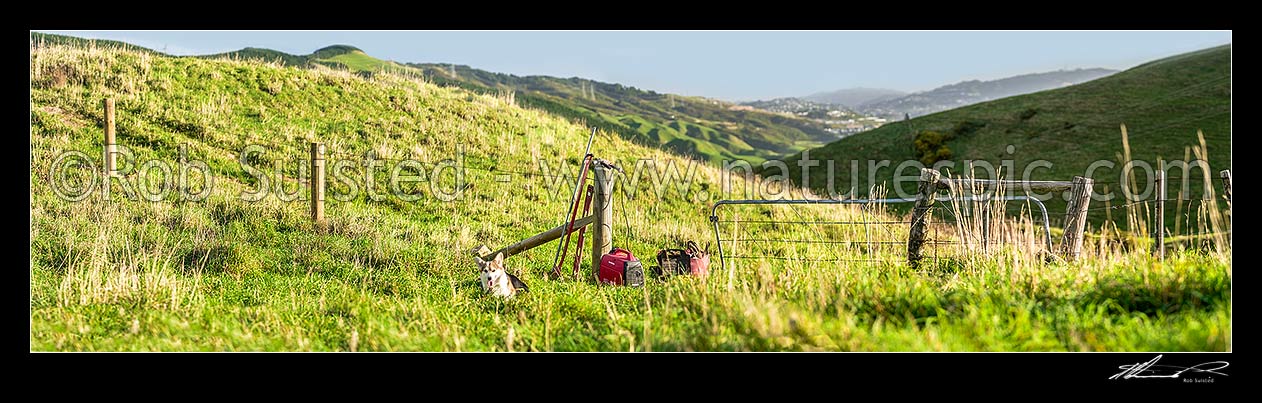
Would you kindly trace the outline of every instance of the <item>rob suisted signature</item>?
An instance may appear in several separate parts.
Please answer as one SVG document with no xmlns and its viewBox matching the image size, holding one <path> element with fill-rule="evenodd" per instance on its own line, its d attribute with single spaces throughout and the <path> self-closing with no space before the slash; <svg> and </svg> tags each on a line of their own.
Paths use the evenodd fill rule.
<svg viewBox="0 0 1262 403">
<path fill-rule="evenodd" d="M 1160 365 L 1156 363 L 1164 356 L 1160 355 L 1146 362 L 1118 366 L 1123 370 L 1108 379 L 1155 378 L 1165 378 L 1174 379 L 1185 373 L 1195 373 L 1227 376 L 1228 375 L 1217 371 L 1227 367 L 1229 363 L 1225 361 L 1213 361 L 1186 367 L 1171 365 Z"/>
</svg>

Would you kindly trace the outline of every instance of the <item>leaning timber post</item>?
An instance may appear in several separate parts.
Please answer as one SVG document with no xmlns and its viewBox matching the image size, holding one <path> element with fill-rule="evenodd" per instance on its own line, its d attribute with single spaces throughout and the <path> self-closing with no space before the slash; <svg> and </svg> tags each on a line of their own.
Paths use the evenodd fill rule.
<svg viewBox="0 0 1262 403">
<path fill-rule="evenodd" d="M 1085 229 L 1090 198 L 1093 191 L 1093 179 L 1079 176 L 1075 176 L 1072 181 L 1072 185 L 1070 189 L 1070 197 L 1067 204 L 1064 233 L 1062 241 L 1062 253 L 1066 261 L 1074 261 L 1082 254 L 1083 234 Z"/>
<path fill-rule="evenodd" d="M 941 175 L 938 171 L 922 167 L 919 183 L 917 200 L 914 206 L 907 246 L 908 254 L 908 262 L 913 266 L 918 265 L 922 257 L 922 248 L 931 218 L 931 213 L 938 189 Z"/>
<path fill-rule="evenodd" d="M 1155 173 L 1156 205 L 1155 213 L 1154 238 L 1155 239 L 1154 252 L 1155 256 L 1159 259 L 1164 259 L 1164 254 L 1165 250 L 1164 245 L 1164 206 L 1166 199 L 1166 190 L 1167 182 L 1165 169 L 1160 169 Z"/>
<path fill-rule="evenodd" d="M 1224 194 L 1228 203 L 1230 208 L 1231 198 L 1231 174 L 1229 170 L 1222 170 L 1220 173 L 1224 188 Z"/>
<path fill-rule="evenodd" d="M 311 171 L 310 202 L 310 206 L 312 221 L 318 226 L 324 224 L 324 206 L 325 184 L 325 146 L 321 143 L 312 142 L 310 145 L 310 165 Z"/>
<path fill-rule="evenodd" d="M 594 220 L 593 216 L 589 215 L 575 220 L 571 228 L 568 222 L 556 227 L 495 251 L 491 252 L 482 253 L 480 257 L 484 260 L 493 260 L 494 256 L 499 253 L 503 253 L 505 258 L 519 254 L 548 242 L 559 238 L 563 235 L 567 233 L 575 232 L 586 226 L 591 224 Z M 569 232 L 565 231 L 570 228 Z"/>
<path fill-rule="evenodd" d="M 592 261 L 591 268 L 594 273 L 599 273 L 600 258 L 612 249 L 612 202 L 611 198 L 612 186 L 610 179 L 610 168 L 601 160 L 593 160 L 592 167 L 595 183 L 592 203 L 594 220 L 591 257 Z"/>
</svg>

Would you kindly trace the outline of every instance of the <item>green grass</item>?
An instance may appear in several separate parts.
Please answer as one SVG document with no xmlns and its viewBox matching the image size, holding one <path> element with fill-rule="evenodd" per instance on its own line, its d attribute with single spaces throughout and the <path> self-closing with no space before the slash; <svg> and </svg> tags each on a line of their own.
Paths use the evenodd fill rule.
<svg viewBox="0 0 1262 403">
<path fill-rule="evenodd" d="M 1209 181 L 1221 193 L 1217 171 L 1231 168 L 1231 46 L 1225 45 L 1147 63 L 1108 77 L 1073 86 L 991 101 L 890 124 L 808 151 L 811 158 L 823 161 L 835 160 L 836 178 L 851 179 L 850 160 L 858 160 L 859 190 L 868 188 L 868 160 L 889 160 L 894 162 L 876 173 L 876 181 L 891 185 L 895 167 L 902 161 L 919 159 L 912 141 L 921 131 L 957 132 L 962 123 L 977 128 L 963 131 L 945 143 L 957 163 L 949 174 L 962 176 L 968 169 L 963 160 L 986 161 L 998 167 L 1004 159 L 1013 160 L 1016 172 L 1004 172 L 1005 178 L 1019 178 L 1026 167 L 1038 159 L 1052 162 L 1052 168 L 1034 170 L 1031 180 L 1068 180 L 1077 175 L 1085 175 L 1092 161 L 1112 161 L 1115 167 L 1099 169 L 1092 175 L 1097 181 L 1096 191 L 1103 191 L 1106 186 L 1117 194 L 1124 161 L 1121 125 L 1127 125 L 1132 160 L 1146 162 L 1155 168 L 1158 161 L 1191 160 L 1196 157 L 1189 149 L 1199 145 L 1198 131 L 1202 132 L 1208 149 Z M 1180 196 L 1182 171 L 1172 168 L 1169 172 L 1169 198 L 1199 199 L 1205 178 L 1199 170 L 1193 169 L 1187 192 Z M 789 178 L 800 183 L 801 174 L 796 162 L 802 158 L 800 152 L 788 157 Z M 822 190 L 826 180 L 824 165 L 813 169 L 810 187 Z M 1136 173 L 1140 194 L 1151 180 L 1142 169 Z M 1049 209 L 1063 213 L 1064 201 L 1058 197 L 1049 201 Z M 1091 213 L 1096 225 L 1108 218 L 1101 210 Z M 903 183 L 906 190 L 915 193 L 915 180 Z M 900 174 L 919 175 L 913 168 Z M 1125 202 L 1119 198 L 1112 201 L 1117 206 Z"/>
<path fill-rule="evenodd" d="M 569 189 L 545 176 L 518 177 L 504 184 L 491 172 L 471 168 L 461 199 L 445 203 L 423 188 L 420 201 L 358 199 L 326 202 L 327 227 L 312 226 L 303 201 L 242 201 L 239 194 L 257 184 L 237 161 L 246 144 L 263 144 L 268 151 L 260 160 L 283 164 L 285 192 L 302 189 L 294 178 L 312 140 L 327 144 L 331 165 L 373 149 L 388 158 L 412 157 L 433 163 L 463 150 L 468 166 L 505 172 L 541 172 L 538 160 L 573 171 L 588 130 L 563 117 L 516 105 L 512 99 L 447 88 L 406 76 L 284 67 L 262 62 L 168 57 L 116 49 L 56 45 L 31 50 L 31 349 L 39 351 L 349 351 L 649 351 L 774 350 L 883 351 L 929 350 L 1030 351 L 1231 350 L 1231 249 L 1174 249 L 1165 263 L 1113 244 L 1105 237 L 1091 238 L 1086 260 L 1076 264 L 1046 263 L 1021 250 L 981 257 L 953 248 L 943 262 L 913 270 L 898 251 L 813 245 L 728 247 L 731 253 L 880 258 L 886 263 L 856 264 L 738 261 L 706 278 L 653 279 L 643 288 L 604 287 L 584 281 L 546 280 L 555 243 L 507 259 L 509 268 L 532 286 L 530 292 L 508 302 L 483 295 L 476 281 L 477 267 L 464 251 L 483 243 L 497 248 L 558 224 Z M 105 201 L 96 195 L 75 203 L 55 196 L 49 181 L 53 159 L 65 150 L 100 155 L 103 98 L 116 99 L 118 142 L 132 149 L 140 160 L 177 161 L 182 144 L 190 158 L 206 161 L 215 178 L 213 194 L 205 200 Z M 714 167 L 698 166 L 695 183 L 658 192 L 647 177 L 634 185 L 621 176 L 615 189 L 615 243 L 649 260 L 653 251 L 689 239 L 704 242 L 712 237 L 708 198 L 724 196 Z M 622 162 L 630 175 L 640 157 L 683 167 L 685 159 L 602 130 L 592 152 Z M 724 213 L 744 217 L 834 220 L 856 218 L 856 209 L 784 209 L 758 207 Z M 760 228 L 751 224 L 742 235 L 860 240 L 859 229 Z M 446 189 L 454 185 L 449 175 L 429 179 Z M 904 235 L 880 232 L 877 241 L 896 241 Z M 868 218 L 900 218 L 896 212 L 878 211 Z M 156 173 L 130 175 L 154 184 Z M 330 183 L 330 195 L 343 190 L 339 183 Z"/>
</svg>

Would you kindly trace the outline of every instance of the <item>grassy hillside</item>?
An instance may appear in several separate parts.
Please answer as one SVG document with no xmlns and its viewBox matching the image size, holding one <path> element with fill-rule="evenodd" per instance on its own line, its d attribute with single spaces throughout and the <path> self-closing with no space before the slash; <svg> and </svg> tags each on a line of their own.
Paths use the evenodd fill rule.
<svg viewBox="0 0 1262 403">
<path fill-rule="evenodd" d="M 307 55 L 295 55 L 271 49 L 250 47 L 235 51 L 207 55 L 187 56 L 196 58 L 211 59 L 250 60 L 279 64 L 285 66 L 306 68 L 318 65 L 343 69 L 353 72 L 379 72 L 386 71 L 398 74 L 415 74 L 419 72 L 394 62 L 378 59 L 368 55 L 360 49 L 350 45 L 332 45 L 317 50 Z M 61 35 L 31 32 L 32 47 L 58 45 L 85 47 L 99 47 L 126 50 L 165 56 L 170 56 L 147 48 L 118 41 L 81 38 Z"/>
<path fill-rule="evenodd" d="M 81 38 L 71 36 L 33 32 L 31 34 L 31 44 L 32 48 L 49 46 L 99 47 L 117 49 L 157 55 L 163 55 L 162 53 L 147 48 L 124 42 L 111 40 Z"/>
<path fill-rule="evenodd" d="M 910 269 L 895 251 L 854 249 L 843 253 L 838 245 L 749 246 L 728 251 L 762 255 L 881 259 L 871 263 L 805 263 L 773 259 L 734 261 L 708 278 L 653 279 L 643 288 L 604 287 L 587 281 L 546 280 L 554 243 L 507 260 L 510 268 L 532 287 L 530 292 L 508 301 L 485 296 L 479 288 L 475 263 L 464 252 L 483 242 L 495 248 L 557 225 L 569 191 L 555 176 L 562 165 L 572 174 L 588 128 L 501 97 L 482 95 L 393 74 L 362 75 L 326 68 L 300 69 L 253 61 L 178 58 L 99 47 L 42 46 L 31 50 L 30 349 L 39 351 L 258 350 L 372 351 L 643 350 L 1089 350 L 1231 350 L 1231 250 L 1175 251 L 1165 263 L 1093 240 L 1083 263 L 1046 263 L 1022 251 L 950 258 L 932 266 Z M 647 260 L 656 249 L 710 237 L 709 199 L 724 197 L 714 167 L 694 166 L 695 183 L 656 187 L 656 175 L 687 160 L 601 131 L 593 153 L 618 161 L 655 160 L 639 183 L 617 176 L 614 242 Z M 328 146 L 327 226 L 315 226 L 307 219 L 307 203 L 276 194 L 251 202 L 243 194 L 262 184 L 243 164 L 278 172 L 267 180 L 285 194 L 305 193 L 301 173 L 312 140 Z M 57 195 L 89 184 L 99 166 L 103 119 L 101 104 L 106 97 L 117 101 L 117 139 L 127 150 L 120 165 L 124 181 L 110 180 L 114 200 L 104 200 L 97 189 L 77 201 Z M 195 175 L 169 185 L 193 193 L 212 188 L 205 200 L 170 194 L 150 200 L 125 198 L 127 191 L 162 189 L 165 179 L 162 169 L 134 170 L 143 162 L 205 161 L 214 181 Z M 727 214 L 778 220 L 889 220 L 888 213 L 840 209 L 777 210 L 759 207 Z M 382 173 L 402 166 L 404 158 L 422 161 L 423 182 L 395 185 L 418 200 L 364 195 L 368 184 L 379 193 L 391 192 Z M 742 236 L 859 238 L 855 230 L 763 227 L 742 228 Z M 463 154 L 466 171 L 464 183 L 436 163 Z M 387 159 L 372 182 L 364 182 L 366 151 Z M 334 174 L 340 171 L 358 183 L 359 197 L 341 198 L 352 187 Z M 55 165 L 68 152 L 81 152 L 80 165 Z M 251 144 L 262 147 L 263 154 L 241 154 Z M 899 234 L 876 237 L 875 241 L 897 243 Z M 438 197 L 460 189 L 454 200 Z"/>
<path fill-rule="evenodd" d="M 368 55 L 358 48 L 345 45 L 335 45 L 320 49 L 312 54 L 311 60 L 315 63 L 333 67 L 340 67 L 355 72 L 369 72 L 373 73 L 384 72 L 406 75 L 418 74 L 419 72 L 411 68 L 391 61 L 383 60 Z"/>
<path fill-rule="evenodd" d="M 479 92 L 513 92 L 522 105 L 540 108 L 554 114 L 579 120 L 638 141 L 713 162 L 742 159 L 755 163 L 804 148 L 819 145 L 838 136 L 827 132 L 822 124 L 810 120 L 760 111 L 710 99 L 657 93 L 619 85 L 577 78 L 561 78 L 546 76 L 519 76 L 489 72 L 468 67 L 443 64 L 409 64 L 424 71 L 426 78 L 438 84 L 456 86 Z"/>
<path fill-rule="evenodd" d="M 889 160 L 893 163 L 875 173 L 876 181 L 890 183 L 896 166 L 903 161 L 944 159 L 958 162 L 949 172 L 956 175 L 967 169 L 963 160 L 988 161 L 997 166 L 1006 158 L 1015 162 L 1016 173 L 1004 173 L 1004 177 L 1018 177 L 1033 161 L 1046 160 L 1054 165 L 1049 169 L 1034 170 L 1032 180 L 1067 180 L 1076 175 L 1083 175 L 1095 160 L 1113 161 L 1113 169 L 1105 167 L 1094 172 L 1098 190 L 1118 190 L 1124 157 L 1120 125 L 1127 125 L 1131 158 L 1157 166 L 1157 160 L 1191 160 L 1189 147 L 1199 144 L 1197 132 L 1202 131 L 1208 147 L 1212 183 L 1217 187 L 1217 171 L 1231 167 L 1231 47 L 1227 45 L 1151 62 L 1105 78 L 1069 87 L 992 101 L 890 124 L 809 151 L 809 157 L 823 161 L 835 160 L 837 188 L 844 190 L 852 175 L 850 160 L 860 160 L 858 172 L 860 194 L 869 184 L 868 160 Z M 936 132 L 943 146 L 931 148 L 932 154 L 945 149 L 945 155 L 929 156 L 918 152 L 915 142 L 918 135 L 928 139 L 927 131 Z M 1179 198 L 1181 170 L 1169 170 L 1169 199 Z M 1203 175 L 1194 169 L 1186 199 L 1200 197 Z M 800 183 L 799 153 L 789 157 L 790 178 Z M 824 189 L 826 175 L 814 174 L 809 187 Z M 1058 198 L 1049 202 L 1049 209 L 1062 212 L 1064 203 Z M 1102 210 L 1092 213 L 1096 223 L 1107 217 Z M 1150 181 L 1142 169 L 1137 178 L 1140 184 Z M 811 172 L 825 172 L 826 162 Z M 909 168 L 901 174 L 916 175 L 915 168 Z M 903 187 L 914 192 L 914 180 Z M 1112 201 L 1114 205 L 1125 203 L 1121 198 Z"/>
<path fill-rule="evenodd" d="M 565 79 L 543 76 L 522 77 L 442 64 L 402 64 L 373 57 L 352 45 L 332 45 L 306 55 L 295 55 L 269 49 L 250 47 L 236 51 L 194 57 L 209 59 L 256 60 L 288 66 L 307 68 L 318 65 L 360 73 L 386 72 L 403 75 L 425 74 L 430 81 L 443 85 L 459 87 L 482 94 L 514 93 L 510 99 L 526 107 L 542 109 L 552 114 L 618 134 L 627 139 L 710 162 L 741 159 L 753 163 L 806 148 L 821 145 L 838 136 L 828 132 L 823 124 L 811 120 L 754 110 L 737 105 L 698 97 L 684 97 L 576 78 Z M 55 43 L 80 43 L 83 39 L 33 32 L 32 39 Z M 125 45 L 115 41 L 100 41 L 101 44 Z M 150 51 L 133 45 L 127 45 L 127 49 Z"/>
</svg>

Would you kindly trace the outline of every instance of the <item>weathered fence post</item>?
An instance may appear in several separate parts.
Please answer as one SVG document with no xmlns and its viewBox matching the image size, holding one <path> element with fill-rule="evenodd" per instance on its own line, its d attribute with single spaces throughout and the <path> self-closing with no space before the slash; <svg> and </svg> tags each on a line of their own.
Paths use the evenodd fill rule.
<svg viewBox="0 0 1262 403">
<path fill-rule="evenodd" d="M 1167 183 L 1165 169 L 1159 169 L 1155 174 L 1155 188 L 1157 193 L 1156 197 L 1155 222 L 1154 228 L 1155 232 L 1154 237 L 1155 241 L 1154 252 L 1158 259 L 1164 259 L 1164 208 L 1166 197 L 1166 189 Z"/>
<path fill-rule="evenodd" d="M 115 106 L 114 99 L 104 99 L 104 113 L 105 117 L 104 126 L 104 165 L 106 178 L 113 177 L 116 173 L 116 157 L 117 151 L 115 129 Z"/>
<path fill-rule="evenodd" d="M 1221 170 L 1220 174 L 1224 187 L 1224 194 L 1230 207 L 1231 199 L 1231 174 L 1229 170 Z"/>
<path fill-rule="evenodd" d="M 1224 194 L 1226 198 L 1228 205 L 1228 209 L 1227 211 L 1228 215 L 1232 214 L 1231 189 L 1231 174 L 1229 170 L 1223 170 L 1220 172 L 1220 176 L 1223 182 L 1224 188 Z M 1230 248 L 1231 242 L 1231 237 L 1227 237 Z M 1230 217 L 1227 221 L 1227 223 L 1231 223 Z"/>
<path fill-rule="evenodd" d="M 324 224 L 324 211 L 325 177 L 325 146 L 321 143 L 312 142 L 310 145 L 310 160 L 311 174 L 310 191 L 311 215 L 313 223 L 320 225 Z"/>
<path fill-rule="evenodd" d="M 980 212 L 981 216 L 981 246 L 983 254 L 987 254 L 989 250 L 990 227 L 991 223 L 990 208 L 990 202 L 987 197 L 982 197 Z"/>
<path fill-rule="evenodd" d="M 612 249 L 612 214 L 610 169 L 602 160 L 592 160 L 592 170 L 594 175 L 593 212 L 594 219 L 593 228 L 591 266 L 593 273 L 599 273 L 600 258 Z"/>
<path fill-rule="evenodd" d="M 935 201 L 941 175 L 938 171 L 927 168 L 922 168 L 918 189 L 918 196 L 913 211 L 907 245 L 908 261 L 912 266 L 918 265 L 922 257 L 921 251 L 931 218 L 931 210 Z"/>
<path fill-rule="evenodd" d="M 1074 261 L 1081 255 L 1084 232 L 1090 198 L 1093 191 L 1093 179 L 1079 176 L 1075 176 L 1072 181 L 1069 198 L 1067 206 L 1064 233 L 1062 244 L 1062 253 L 1067 261 Z"/>
</svg>

